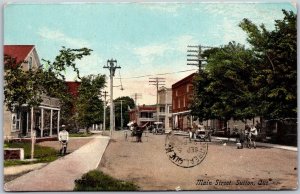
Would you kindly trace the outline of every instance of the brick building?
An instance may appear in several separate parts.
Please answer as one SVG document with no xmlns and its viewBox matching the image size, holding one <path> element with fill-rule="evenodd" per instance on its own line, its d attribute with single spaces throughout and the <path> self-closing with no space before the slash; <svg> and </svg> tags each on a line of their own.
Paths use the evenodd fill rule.
<svg viewBox="0 0 300 194">
<path fill-rule="evenodd" d="M 130 123 L 131 122 L 137 122 L 137 124 L 142 126 L 147 125 L 147 126 L 152 124 L 156 121 L 155 120 L 154 116 L 153 116 L 156 111 L 156 106 L 154 105 L 144 105 L 140 106 L 137 106 L 137 108 L 131 109 L 129 112 Z"/>
<path fill-rule="evenodd" d="M 172 109 L 173 125 L 173 129 L 177 129 L 186 130 L 190 127 L 191 127 L 192 121 L 192 117 L 190 114 L 190 104 L 192 100 L 193 92 L 193 79 L 196 74 L 195 72 L 172 85 Z"/>
<path fill-rule="evenodd" d="M 74 98 L 78 97 L 79 93 L 78 89 L 79 89 L 81 83 L 77 81 L 66 81 L 66 86 L 67 84 L 68 91 Z"/>
</svg>

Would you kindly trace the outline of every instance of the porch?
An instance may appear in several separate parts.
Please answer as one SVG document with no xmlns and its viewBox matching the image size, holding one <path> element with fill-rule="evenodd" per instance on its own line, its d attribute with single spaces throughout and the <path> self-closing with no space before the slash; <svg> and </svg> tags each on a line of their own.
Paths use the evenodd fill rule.
<svg viewBox="0 0 300 194">
<path fill-rule="evenodd" d="M 58 99 L 45 96 L 42 96 L 42 103 L 37 107 L 30 108 L 26 105 L 22 105 L 21 107 L 16 107 L 14 111 L 11 114 L 11 132 L 9 136 L 5 136 L 4 138 L 10 140 L 22 138 L 22 139 L 26 140 L 26 138 L 31 138 L 31 129 L 33 129 L 35 133 L 36 138 L 56 137 L 59 132 L 60 120 L 60 104 Z"/>
</svg>

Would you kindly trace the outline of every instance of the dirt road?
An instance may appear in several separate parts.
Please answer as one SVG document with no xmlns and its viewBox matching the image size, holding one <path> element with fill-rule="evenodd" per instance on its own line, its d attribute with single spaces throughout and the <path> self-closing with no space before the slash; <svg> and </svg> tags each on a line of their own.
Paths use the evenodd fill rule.
<svg viewBox="0 0 300 194">
<path fill-rule="evenodd" d="M 165 139 L 165 135 L 155 135 L 149 134 L 148 140 L 143 136 L 143 143 L 137 143 L 130 136 L 126 142 L 122 131 L 116 132 L 107 149 L 98 168 L 116 178 L 135 182 L 144 190 L 175 190 L 175 188 L 183 190 L 244 190 L 287 189 L 295 189 L 297 186 L 297 152 L 283 150 L 272 148 L 266 148 L 260 147 L 256 149 L 236 149 L 233 143 L 224 146 L 222 142 L 215 142 L 209 143 L 207 157 L 198 165 L 191 168 L 184 168 L 177 166 L 171 162 L 165 153 L 164 147 Z"/>
</svg>

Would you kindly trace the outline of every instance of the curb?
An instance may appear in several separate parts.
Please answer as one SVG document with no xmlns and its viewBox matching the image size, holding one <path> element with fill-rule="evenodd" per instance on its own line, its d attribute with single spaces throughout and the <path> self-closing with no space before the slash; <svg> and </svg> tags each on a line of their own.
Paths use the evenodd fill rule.
<svg viewBox="0 0 300 194">
<path fill-rule="evenodd" d="M 257 145 L 260 146 L 268 147 L 273 148 L 281 149 L 290 151 L 294 151 L 297 152 L 298 150 L 298 148 L 297 147 L 289 146 L 275 144 L 265 143 L 260 142 L 256 142 Z M 214 139 L 223 140 L 228 140 L 228 138 L 222 137 L 217 137 L 213 136 L 212 138 Z M 237 140 L 234 138 L 229 138 L 229 141 L 234 142 Z"/>
</svg>

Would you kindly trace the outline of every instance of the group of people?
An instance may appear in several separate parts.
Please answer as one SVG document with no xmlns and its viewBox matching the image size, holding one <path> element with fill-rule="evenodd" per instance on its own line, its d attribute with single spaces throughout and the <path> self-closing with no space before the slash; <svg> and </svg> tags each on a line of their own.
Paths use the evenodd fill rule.
<svg viewBox="0 0 300 194">
<path fill-rule="evenodd" d="M 201 122 L 199 125 L 195 122 L 197 121 L 193 121 L 192 126 L 190 129 L 189 135 L 190 133 L 190 139 L 196 139 L 197 133 L 198 128 L 200 130 L 205 130 L 204 126 Z"/>
<path fill-rule="evenodd" d="M 248 148 L 251 148 L 253 144 L 253 148 L 256 149 L 256 139 L 258 135 L 258 131 L 256 127 L 253 125 L 249 126 L 247 123 L 245 126 L 245 128 L 244 132 L 241 131 L 239 135 L 239 142 L 241 147 L 239 148 L 243 148 L 245 141 Z"/>
</svg>

